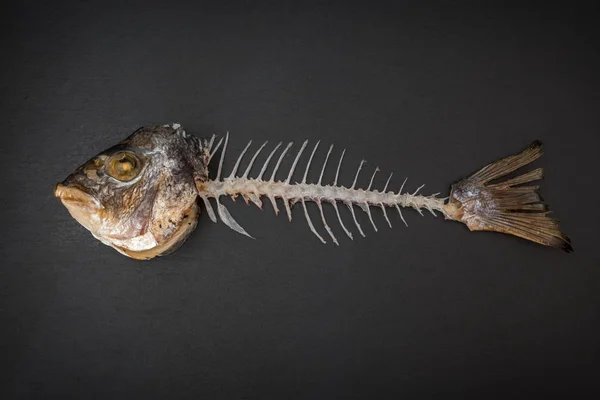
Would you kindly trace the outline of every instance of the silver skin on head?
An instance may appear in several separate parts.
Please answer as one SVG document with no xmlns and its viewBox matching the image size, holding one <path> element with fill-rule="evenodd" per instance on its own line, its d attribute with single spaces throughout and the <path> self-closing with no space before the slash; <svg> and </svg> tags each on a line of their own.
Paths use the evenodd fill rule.
<svg viewBox="0 0 600 400">
<path fill-rule="evenodd" d="M 157 125 L 141 128 L 120 143 L 100 153 L 78 168 L 55 188 L 55 196 L 59 198 L 73 217 L 103 243 L 132 258 L 147 259 L 172 252 L 181 245 L 196 226 L 199 213 L 196 184 L 207 179 L 206 152 L 201 140 L 188 134 L 177 124 L 162 126 Z"/>
</svg>

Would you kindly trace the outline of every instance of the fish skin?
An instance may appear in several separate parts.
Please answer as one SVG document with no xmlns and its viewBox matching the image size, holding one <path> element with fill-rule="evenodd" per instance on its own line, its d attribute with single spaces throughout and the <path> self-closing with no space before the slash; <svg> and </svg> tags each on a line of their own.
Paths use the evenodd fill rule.
<svg viewBox="0 0 600 400">
<path fill-rule="evenodd" d="M 199 212 L 196 183 L 207 180 L 208 149 L 201 139 L 187 134 L 178 124 L 141 127 L 118 144 L 103 151 L 78 168 L 55 188 L 55 195 L 60 198 L 72 215 L 98 239 L 122 253 L 134 258 L 146 259 L 171 252 L 181 245 L 196 225 Z M 128 182 L 122 182 L 109 175 L 106 170 L 112 156 L 120 152 L 131 152 L 141 161 L 141 169 L 135 178 Z"/>
</svg>

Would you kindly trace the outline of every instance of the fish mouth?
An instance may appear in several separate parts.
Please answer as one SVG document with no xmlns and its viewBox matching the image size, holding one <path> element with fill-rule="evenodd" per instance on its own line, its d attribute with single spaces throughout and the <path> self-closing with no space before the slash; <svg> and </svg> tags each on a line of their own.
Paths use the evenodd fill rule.
<svg viewBox="0 0 600 400">
<path fill-rule="evenodd" d="M 58 184 L 54 191 L 55 196 L 60 199 L 63 204 L 67 209 L 73 218 L 78 221 L 81 225 L 94 234 L 101 231 L 103 224 L 102 220 L 103 214 L 103 207 L 99 201 L 93 196 L 85 192 L 81 189 L 75 186 Z"/>
<path fill-rule="evenodd" d="M 74 186 L 67 186 L 60 183 L 56 185 L 54 192 L 55 197 L 59 198 L 66 207 L 76 207 L 88 209 L 91 211 L 100 209 L 102 204 L 93 196 L 87 193 L 81 189 Z"/>
</svg>

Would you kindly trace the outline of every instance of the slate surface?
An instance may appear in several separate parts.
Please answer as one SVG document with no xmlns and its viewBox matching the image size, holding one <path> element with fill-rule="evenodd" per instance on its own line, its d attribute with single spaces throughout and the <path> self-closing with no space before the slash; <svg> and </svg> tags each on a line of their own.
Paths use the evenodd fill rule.
<svg viewBox="0 0 600 400">
<path fill-rule="evenodd" d="M 316 3 L 309 6 L 288 1 L 256 4 L 77 2 L 17 2 L 4 10 L 1 162 L 2 239 L 0 243 L 1 393 L 3 398 L 435 398 L 544 398 L 600 395 L 599 373 L 600 279 L 598 240 L 599 51 L 593 9 L 535 4 L 489 8 L 461 5 Z M 81 163 L 144 124 L 176 121 L 198 136 L 231 132 L 230 155 L 238 154 L 247 142 L 321 140 L 348 149 L 341 182 L 349 184 L 360 159 L 369 160 L 361 184 L 366 185 L 373 167 L 382 168 L 375 183 L 381 187 L 390 171 L 396 172 L 391 186 L 398 188 L 406 175 L 410 190 L 425 182 L 424 193 L 447 192 L 450 184 L 496 158 L 515 153 L 536 138 L 545 142 L 545 156 L 534 165 L 546 168 L 541 192 L 573 241 L 575 253 L 567 254 L 497 233 L 470 233 L 464 226 L 406 210 L 407 229 L 393 212 L 391 230 L 378 211 L 374 212 L 379 234 L 359 215 L 367 237 L 348 240 L 335 221 L 331 208 L 326 210 L 341 246 L 320 244 L 307 227 L 300 208 L 296 207 L 292 224 L 283 216 L 226 200 L 233 215 L 257 240 L 250 240 L 203 216 L 196 232 L 176 254 L 150 262 L 131 261 L 91 237 L 52 195 L 53 186 Z"/>
</svg>

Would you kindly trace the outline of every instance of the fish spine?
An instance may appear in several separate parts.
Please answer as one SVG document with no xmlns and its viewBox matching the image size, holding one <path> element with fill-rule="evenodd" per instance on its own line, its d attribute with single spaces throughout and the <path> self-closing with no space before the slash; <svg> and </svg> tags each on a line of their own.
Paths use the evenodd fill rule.
<svg viewBox="0 0 600 400">
<path fill-rule="evenodd" d="M 226 134 L 216 179 L 197 183 L 199 195 L 203 200 L 210 218 L 214 222 L 218 222 L 209 199 L 214 198 L 217 203 L 218 211 L 222 221 L 238 232 L 251 237 L 233 218 L 219 200 L 223 196 L 230 196 L 234 199 L 241 195 L 247 202 L 251 201 L 262 209 L 262 197 L 268 198 L 277 216 L 279 212 L 276 199 L 282 198 L 289 220 L 292 221 L 291 207 L 298 202 L 302 204 L 307 222 L 312 232 L 325 244 L 325 240 L 316 230 L 306 207 L 307 200 L 316 203 L 324 226 L 334 243 L 339 244 L 329 225 L 326 221 L 322 203 L 330 203 L 334 208 L 341 227 L 351 240 L 354 236 L 345 226 L 338 209 L 338 204 L 345 204 L 350 211 L 353 221 L 361 235 L 366 236 L 355 215 L 354 206 L 359 206 L 368 216 L 374 230 L 378 230 L 372 216 L 370 207 L 377 207 L 381 209 L 388 225 L 392 226 L 386 212 L 386 207 L 396 208 L 404 224 L 408 226 L 399 207 L 408 207 L 413 208 L 423 215 L 422 210 L 427 210 L 437 217 L 435 211 L 440 211 L 445 217 L 444 198 L 437 198 L 438 193 L 428 196 L 416 194 L 424 185 L 420 186 L 414 193 L 402 193 L 406 179 L 397 193 L 386 190 L 392 177 L 391 173 L 383 190 L 371 189 L 374 178 L 379 169 L 375 169 L 367 189 L 356 188 L 358 177 L 365 161 L 361 161 L 352 186 L 348 187 L 337 184 L 340 169 L 345 153 L 345 149 L 341 155 L 333 184 L 322 184 L 322 179 L 333 145 L 329 149 L 321 170 L 321 174 L 317 183 L 306 183 L 307 176 L 314 155 L 319 145 L 319 141 L 314 147 L 301 182 L 291 183 L 291 179 L 301 155 L 307 144 L 306 140 L 296 155 L 286 180 L 274 180 L 282 159 L 293 143 L 288 144 L 281 154 L 269 180 L 262 179 L 271 159 L 281 144 L 277 145 L 266 160 L 257 178 L 247 178 L 252 166 L 259 153 L 266 146 L 266 142 L 258 149 L 241 177 L 236 176 L 241 160 L 251 144 L 251 140 L 239 156 L 229 177 L 221 179 L 222 164 L 228 141 Z M 213 149 L 214 137 L 206 145 L 210 152 L 209 161 L 221 145 L 221 140 Z"/>
</svg>

